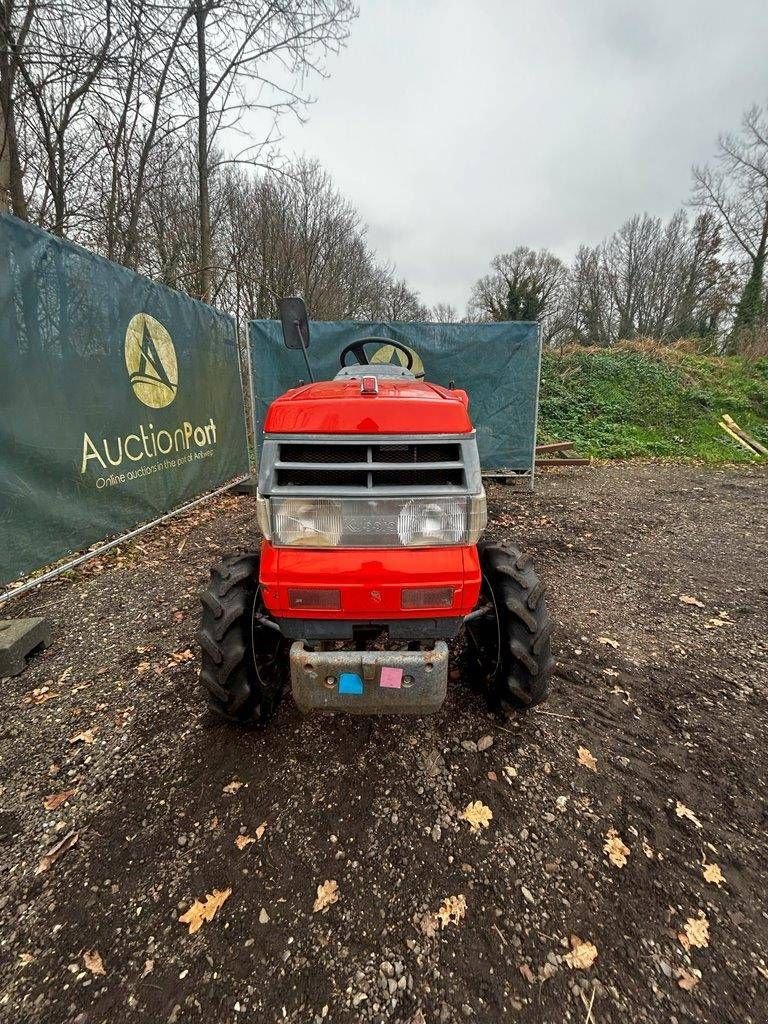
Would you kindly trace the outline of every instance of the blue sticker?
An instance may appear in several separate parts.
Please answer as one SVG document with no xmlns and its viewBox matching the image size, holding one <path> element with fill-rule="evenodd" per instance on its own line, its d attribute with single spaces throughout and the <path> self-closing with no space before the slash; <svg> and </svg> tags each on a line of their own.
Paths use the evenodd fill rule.
<svg viewBox="0 0 768 1024">
<path fill-rule="evenodd" d="M 363 694 L 363 682 L 359 675 L 352 673 L 342 673 L 339 679 L 338 690 L 339 694 L 352 694 L 359 695 Z"/>
</svg>

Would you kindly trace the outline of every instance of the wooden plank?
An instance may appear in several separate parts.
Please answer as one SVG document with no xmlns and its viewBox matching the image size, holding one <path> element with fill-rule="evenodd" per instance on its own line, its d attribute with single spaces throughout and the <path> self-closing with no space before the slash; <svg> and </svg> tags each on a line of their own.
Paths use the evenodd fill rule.
<svg viewBox="0 0 768 1024">
<path fill-rule="evenodd" d="M 729 436 L 746 450 L 750 454 L 754 457 L 759 457 L 759 453 L 754 449 L 743 439 L 737 434 L 724 422 L 720 420 L 719 425 Z"/>
<path fill-rule="evenodd" d="M 732 429 L 735 433 L 745 441 L 754 449 L 762 455 L 768 456 L 768 449 L 755 439 L 745 430 L 738 425 L 728 414 L 724 414 L 722 418 L 726 425 Z"/>
<path fill-rule="evenodd" d="M 573 448 L 573 442 L 569 441 L 563 441 L 561 442 L 556 442 L 540 444 L 536 446 L 536 454 L 569 450 Z"/>
<path fill-rule="evenodd" d="M 591 464 L 591 459 L 585 458 L 550 458 L 548 459 L 536 460 L 536 465 L 537 469 L 544 468 L 551 466 L 578 466 Z"/>
</svg>

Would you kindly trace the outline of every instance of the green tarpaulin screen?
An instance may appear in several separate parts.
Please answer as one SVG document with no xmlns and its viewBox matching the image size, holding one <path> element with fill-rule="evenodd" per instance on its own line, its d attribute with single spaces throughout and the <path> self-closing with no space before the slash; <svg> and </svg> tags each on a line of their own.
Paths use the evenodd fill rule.
<svg viewBox="0 0 768 1024">
<path fill-rule="evenodd" d="M 419 356 L 427 380 L 446 386 L 452 381 L 470 394 L 470 415 L 476 428 L 481 462 L 484 471 L 507 470 L 531 475 L 534 458 L 540 355 L 540 333 L 536 323 L 516 322 L 473 324 L 378 323 L 349 321 L 327 322 L 315 321 L 310 324 L 310 360 L 317 379 L 328 379 L 338 371 L 338 355 L 346 344 L 367 335 L 389 337 L 411 348 Z M 250 322 L 250 338 L 256 402 L 257 429 L 262 427 L 267 406 L 276 396 L 308 376 L 301 351 L 285 349 L 279 321 L 257 320 Z M 384 346 L 374 358 L 397 361 L 397 352 Z M 370 347 L 371 356 L 377 351 L 375 345 Z"/>
<path fill-rule="evenodd" d="M 190 298 L 155 283 L 7 215 L 0 215 L 0 584 L 114 534 L 121 534 L 249 471 L 241 382 L 233 320 Z"/>
</svg>

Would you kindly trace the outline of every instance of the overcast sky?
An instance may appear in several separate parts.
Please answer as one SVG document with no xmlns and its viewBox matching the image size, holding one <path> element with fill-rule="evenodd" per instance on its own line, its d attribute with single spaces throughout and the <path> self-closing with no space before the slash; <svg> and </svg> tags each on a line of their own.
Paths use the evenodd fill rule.
<svg viewBox="0 0 768 1024">
<path fill-rule="evenodd" d="M 347 49 L 329 61 L 329 79 L 310 83 L 316 98 L 305 125 L 283 124 L 285 149 L 318 158 L 369 224 L 369 238 L 381 258 L 391 261 L 428 304 L 449 300 L 463 313 L 473 280 L 485 272 L 491 256 L 520 244 L 548 247 L 567 260 L 581 242 L 596 243 L 635 211 L 667 216 L 688 196 L 691 163 L 708 159 L 719 130 L 737 127 L 743 109 L 753 102 L 768 102 L 768 0 L 603 0 L 360 0 L 361 16 L 354 24 Z"/>
</svg>

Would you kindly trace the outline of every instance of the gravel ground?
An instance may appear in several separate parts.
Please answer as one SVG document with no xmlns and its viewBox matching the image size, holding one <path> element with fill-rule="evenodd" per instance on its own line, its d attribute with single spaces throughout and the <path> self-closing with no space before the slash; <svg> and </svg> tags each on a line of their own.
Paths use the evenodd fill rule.
<svg viewBox="0 0 768 1024">
<path fill-rule="evenodd" d="M 302 718 L 288 698 L 266 731 L 242 732 L 211 720 L 196 689 L 198 596 L 212 559 L 256 544 L 252 498 L 224 497 L 5 607 L 4 615 L 45 614 L 53 621 L 54 645 L 2 688 L 0 852 L 0 1020 L 12 1022 L 371 1022 L 695 1022 L 761 1024 L 768 1018 L 768 921 L 766 915 L 766 699 L 768 688 L 768 476 L 765 472 L 654 464 L 603 465 L 543 477 L 532 497 L 495 484 L 490 488 L 491 536 L 513 538 L 533 553 L 550 589 L 558 669 L 551 701 L 529 714 L 505 719 L 488 714 L 481 696 L 455 671 L 445 708 L 431 719 Z M 228 892 L 194 934 L 180 918 L 211 894 Z M 473 827 L 463 811 L 477 800 L 492 812 Z"/>
</svg>

